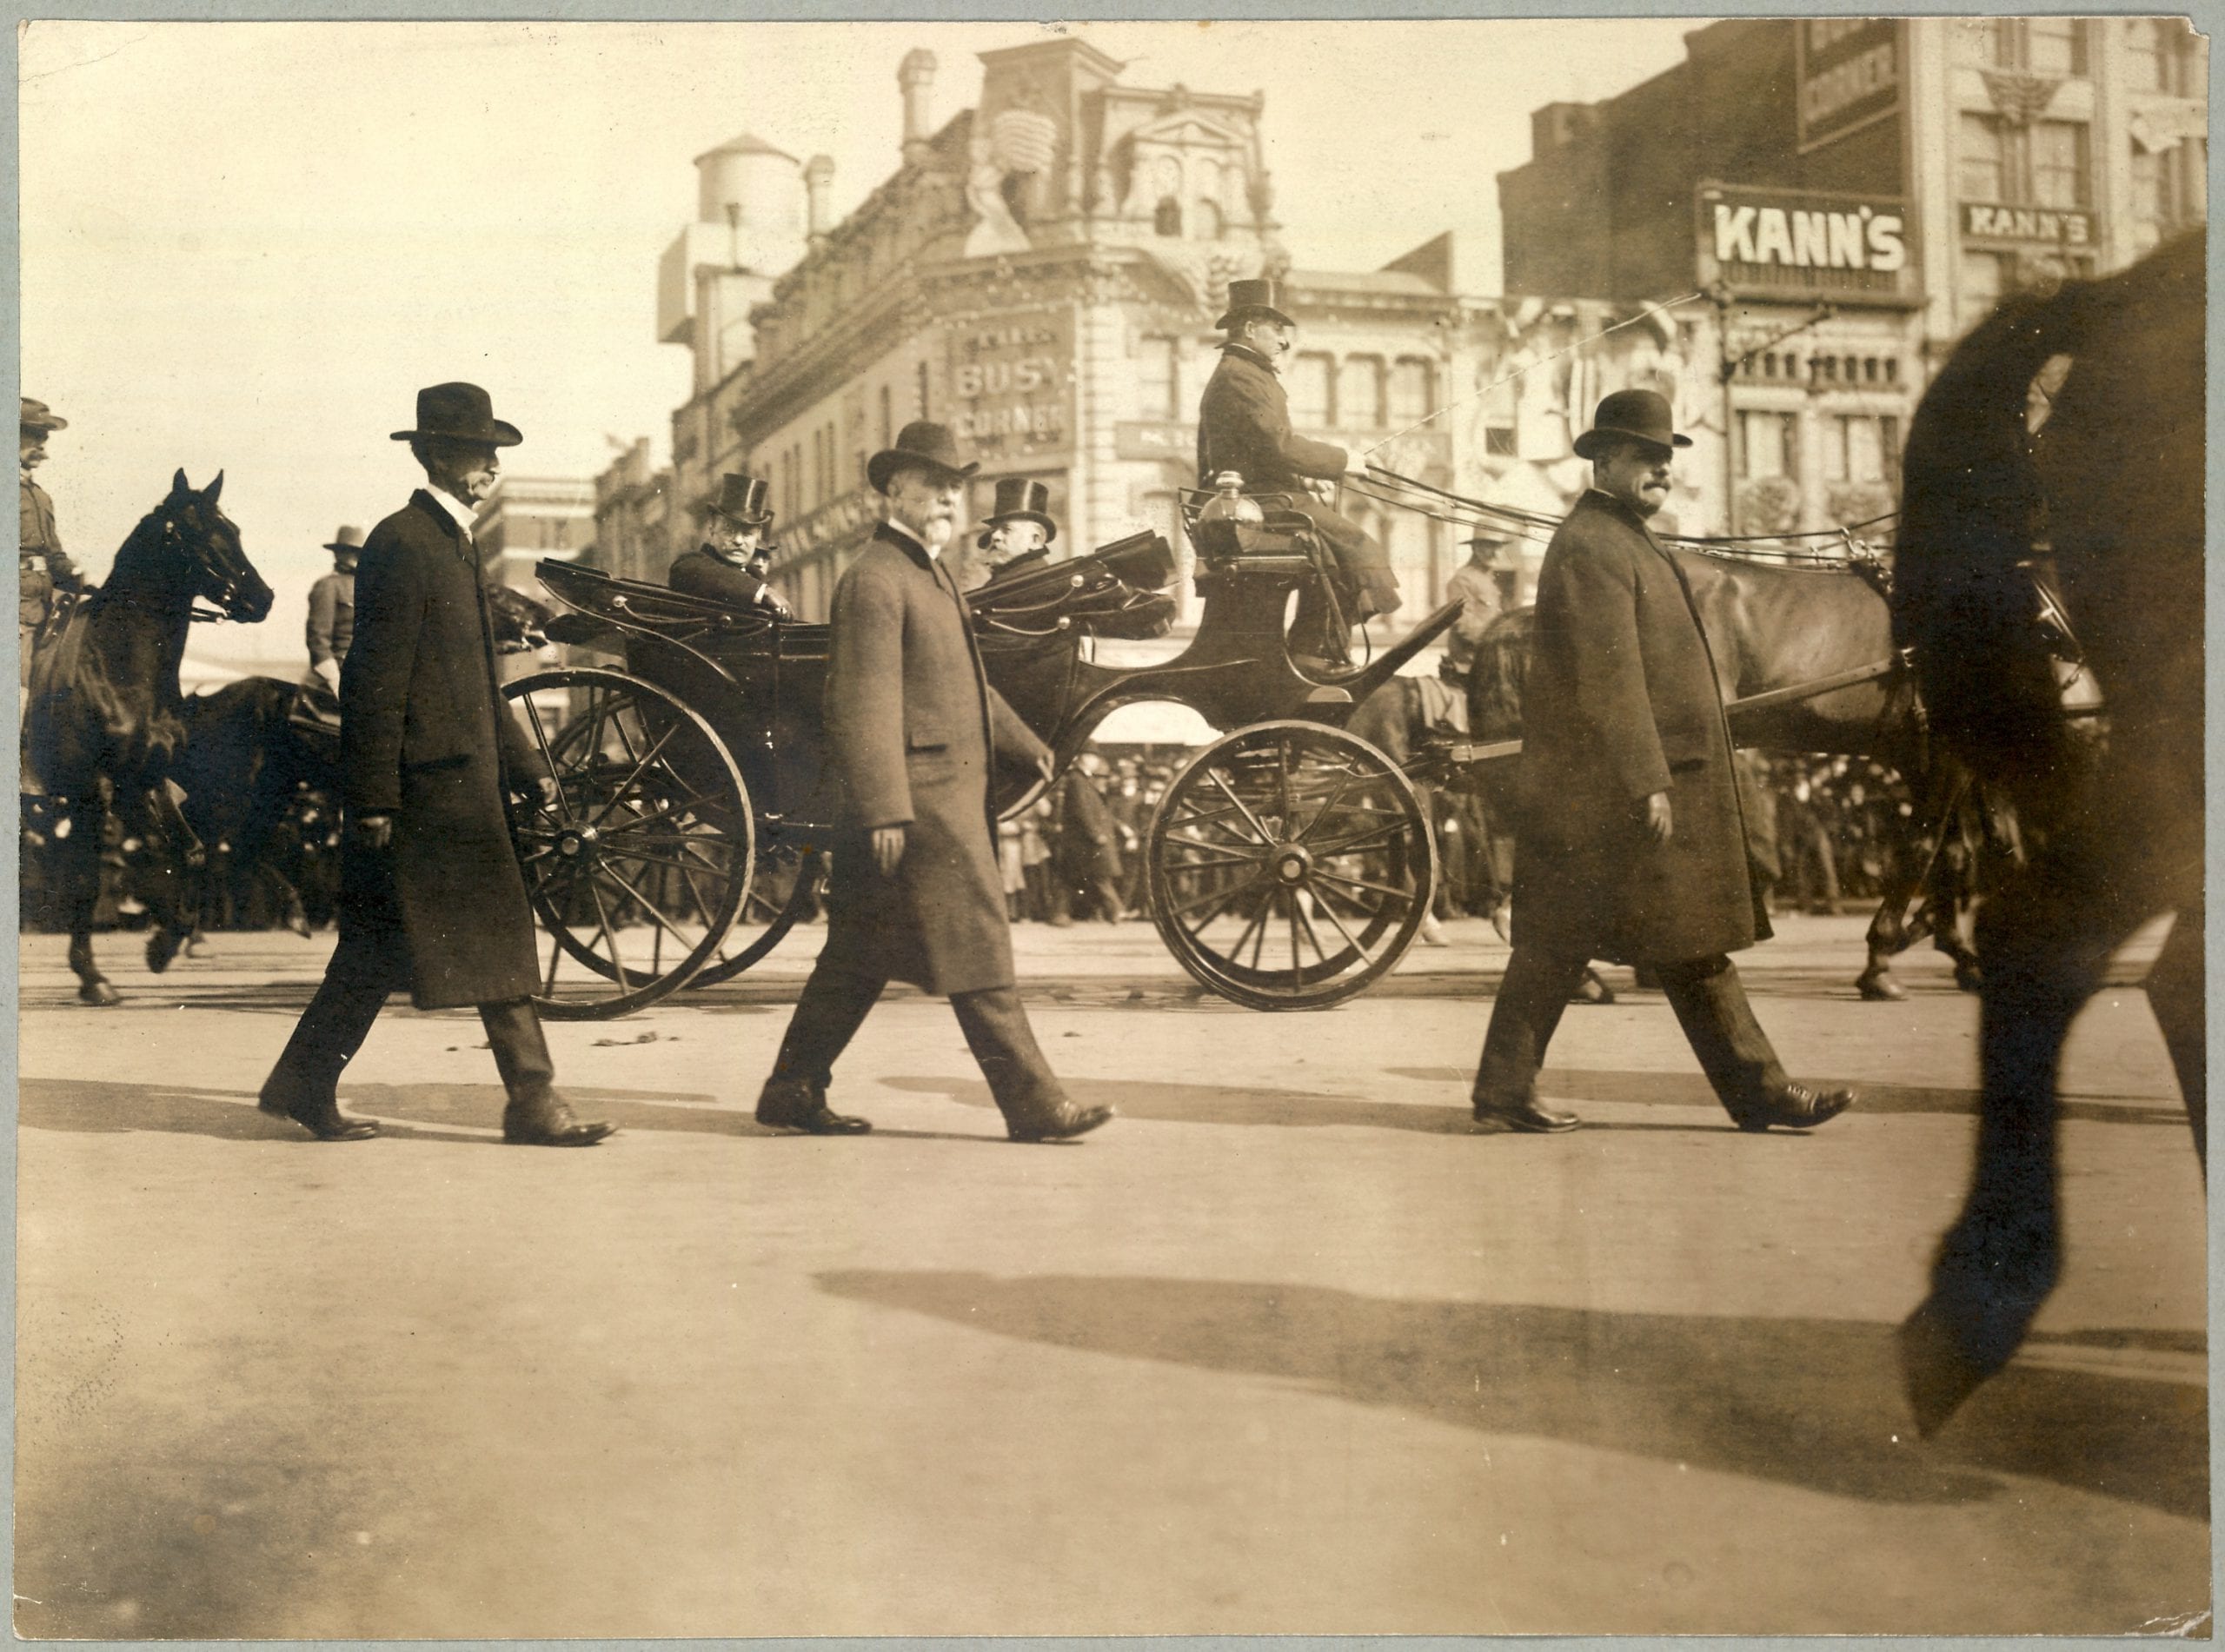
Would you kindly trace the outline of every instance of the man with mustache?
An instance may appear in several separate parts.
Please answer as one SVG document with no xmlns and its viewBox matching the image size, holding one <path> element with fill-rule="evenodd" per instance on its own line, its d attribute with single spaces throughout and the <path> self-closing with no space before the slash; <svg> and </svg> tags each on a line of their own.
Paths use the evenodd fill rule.
<svg viewBox="0 0 2225 1652">
<path fill-rule="evenodd" d="M 1496 998 L 1471 1098 L 1478 1128 L 1546 1132 L 1575 1129 L 1581 1120 L 1538 1100 L 1536 1077 L 1562 1012 L 1591 959 L 1651 965 L 1717 1096 L 1740 1131 L 1814 1127 L 1843 1111 L 1855 1098 L 1844 1090 L 1823 1093 L 1790 1081 L 1755 1018 L 1730 954 L 1770 933 L 1750 880 L 1742 818 L 1719 681 L 1685 576 L 1647 525 L 1669 498 L 1673 454 L 1690 439 L 1674 432 L 1668 401 L 1649 389 L 1611 394 L 1573 446 L 1593 467 L 1593 482 L 1553 536 L 1540 571 L 1518 777 L 1511 956 Z"/>
<path fill-rule="evenodd" d="M 668 583 L 676 591 L 731 604 L 741 610 L 758 609 L 781 619 L 793 618 L 786 604 L 764 580 L 772 549 L 764 541 L 775 514 L 768 507 L 769 484 L 763 479 L 736 474 L 725 474 L 719 500 L 708 511 L 701 547 L 675 559 L 668 573 Z"/>
<path fill-rule="evenodd" d="M 1079 1136 L 1106 1123 L 1112 1110 L 1071 1104 L 1039 1049 L 1017 992 L 997 846 L 991 766 L 1000 756 L 1050 772 L 1050 753 L 985 679 L 966 605 L 944 557 L 974 464 L 961 461 L 947 428 L 918 421 L 867 462 L 868 481 L 887 498 L 887 519 L 839 583 L 833 602 L 823 719 L 828 761 L 841 786 L 826 945 L 805 986 L 754 1112 L 759 1124 L 820 1135 L 864 1133 L 869 1121 L 834 1112 L 827 1102 L 833 1065 L 892 979 L 947 997 L 1014 1141 L 1039 1142 Z"/>
</svg>

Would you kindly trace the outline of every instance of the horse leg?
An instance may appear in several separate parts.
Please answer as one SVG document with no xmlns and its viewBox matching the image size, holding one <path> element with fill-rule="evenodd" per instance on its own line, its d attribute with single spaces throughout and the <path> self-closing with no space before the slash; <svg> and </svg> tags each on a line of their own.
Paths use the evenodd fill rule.
<svg viewBox="0 0 2225 1652">
<path fill-rule="evenodd" d="M 2151 969 L 2146 992 L 2169 1050 L 2188 1111 L 2197 1151 L 2206 1173 L 2206 1046 L 2203 948 L 2204 912 L 2199 900 L 2177 911 L 2172 930 Z"/>
<path fill-rule="evenodd" d="M 108 811 L 106 800 L 96 786 L 89 796 L 71 798 L 57 833 L 54 869 L 67 906 L 70 939 L 67 961 L 80 982 L 78 998 L 81 1004 L 105 1007 L 120 1004 L 122 997 L 96 966 L 92 943 L 94 919 L 99 899 L 102 871 L 101 848 Z"/>
<path fill-rule="evenodd" d="M 1891 959 L 1929 931 L 1936 938 L 1952 928 L 1951 911 L 1943 924 L 1936 901 L 1936 879 L 1945 836 L 1968 786 L 1968 775 L 1958 768 L 1949 775 L 1944 765 L 1935 763 L 1924 777 L 1903 853 L 1894 857 L 1890 875 L 1867 932 L 1867 962 L 1855 984 L 1862 998 L 1873 1001 L 1902 1001 L 1907 993 L 1891 974 Z M 1911 923 L 1908 907 L 1919 888 L 1927 892 L 1927 903 Z"/>
<path fill-rule="evenodd" d="M 2104 906 L 2095 892 L 2109 887 L 2095 856 L 2068 857 L 2022 871 L 1980 915 L 1979 952 L 1986 970 L 1981 1011 L 1982 1095 L 1975 1171 L 1963 1209 L 1939 1245 L 1929 1296 L 1900 1330 L 1903 1377 L 1920 1432 L 1934 1433 L 1976 1388 L 2009 1362 L 2058 1277 L 2061 1255 L 2056 1080 L 2060 1052 L 2072 1020 L 2100 984 L 2108 955 L 2146 916 L 2123 904 Z"/>
<path fill-rule="evenodd" d="M 148 900 L 152 921 L 145 951 L 147 966 L 155 974 L 165 971 L 197 924 L 202 888 L 208 858 L 200 841 L 186 822 L 168 786 L 157 785 L 138 797 L 134 806 L 149 846 L 159 846 L 156 871 L 148 886 Z"/>
</svg>

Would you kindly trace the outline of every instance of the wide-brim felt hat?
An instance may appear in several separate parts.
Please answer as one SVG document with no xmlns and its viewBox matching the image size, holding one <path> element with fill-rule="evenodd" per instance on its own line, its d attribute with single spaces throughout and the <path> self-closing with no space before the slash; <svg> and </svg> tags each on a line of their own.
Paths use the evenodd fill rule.
<svg viewBox="0 0 2225 1652">
<path fill-rule="evenodd" d="M 766 480 L 739 474 L 727 474 L 723 476 L 721 494 L 712 508 L 718 515 L 748 527 L 762 527 L 772 522 L 774 514 L 767 506 L 770 485 Z"/>
<path fill-rule="evenodd" d="M 50 432 L 68 428 L 67 421 L 53 413 L 44 402 L 27 397 L 21 397 L 20 428 L 23 430 Z"/>
<path fill-rule="evenodd" d="M 1226 331 L 1252 316 L 1263 315 L 1286 327 L 1298 324 L 1279 307 L 1282 301 L 1279 282 L 1272 278 L 1242 278 L 1229 282 L 1226 312 L 1214 323 L 1217 328 Z"/>
<path fill-rule="evenodd" d="M 362 548 L 365 539 L 364 532 L 360 527 L 342 526 L 336 529 L 335 540 L 325 544 L 322 547 L 332 552 L 359 551 Z"/>
<path fill-rule="evenodd" d="M 946 426 L 919 420 L 905 426 L 899 433 L 893 446 L 872 455 L 867 465 L 867 480 L 875 491 L 886 494 L 889 480 L 900 468 L 920 466 L 960 481 L 969 479 L 980 469 L 979 462 L 961 462 L 953 437 Z"/>
<path fill-rule="evenodd" d="M 474 383 L 453 381 L 421 389 L 416 395 L 415 428 L 391 433 L 391 440 L 406 441 L 422 437 L 440 437 L 502 447 L 518 445 L 524 438 L 515 427 L 492 416 L 490 394 Z"/>
<path fill-rule="evenodd" d="M 1572 444 L 1577 457 L 1593 459 L 1601 447 L 1617 440 L 1632 440 L 1665 449 L 1692 447 L 1690 437 L 1674 431 L 1672 411 L 1667 399 L 1657 392 L 1646 389 L 1628 389 L 1610 394 L 1597 404 L 1591 428 L 1577 436 Z"/>
<path fill-rule="evenodd" d="M 1046 544 L 1056 540 L 1057 525 L 1048 514 L 1049 493 L 1046 484 L 1023 477 L 1007 477 L 998 481 L 992 511 L 984 520 L 976 547 L 986 549 L 991 530 L 1006 521 L 1029 521 L 1039 524 L 1046 530 Z"/>
</svg>

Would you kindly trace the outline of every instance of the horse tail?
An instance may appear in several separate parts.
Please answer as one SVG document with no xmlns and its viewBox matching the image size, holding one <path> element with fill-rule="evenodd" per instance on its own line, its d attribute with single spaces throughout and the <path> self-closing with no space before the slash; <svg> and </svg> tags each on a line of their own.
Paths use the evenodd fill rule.
<svg viewBox="0 0 2225 1652">
<path fill-rule="evenodd" d="M 1523 701 L 1534 628 L 1534 610 L 1523 607 L 1495 617 L 1479 638 L 1471 664 L 1468 685 L 1471 738 L 1481 742 L 1519 737 L 1523 728 Z"/>
<path fill-rule="evenodd" d="M 1896 642 L 1910 652 L 1934 730 L 1983 776 L 2016 785 L 2053 771 L 2064 738 L 2052 664 L 2037 617 L 2030 562 L 2046 531 L 2045 506 L 2027 413 L 2032 381 L 2052 357 L 2077 354 L 2112 295 L 2102 282 L 2069 284 L 2054 295 L 2011 298 L 1963 341 L 1929 388 L 1914 415 L 1903 460 L 1903 498 L 1891 604 Z"/>
</svg>

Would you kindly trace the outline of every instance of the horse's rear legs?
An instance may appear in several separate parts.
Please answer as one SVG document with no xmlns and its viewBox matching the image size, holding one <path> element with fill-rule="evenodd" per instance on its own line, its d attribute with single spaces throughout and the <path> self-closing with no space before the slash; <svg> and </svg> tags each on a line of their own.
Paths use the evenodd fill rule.
<svg viewBox="0 0 2225 1652">
<path fill-rule="evenodd" d="M 119 1004 L 122 997 L 99 969 L 94 955 L 92 935 L 102 876 L 101 845 L 107 815 L 106 802 L 97 796 L 83 801 L 72 799 L 55 833 L 53 865 L 65 897 L 70 926 L 69 965 L 79 981 L 79 1002 L 103 1008 Z"/>
</svg>

